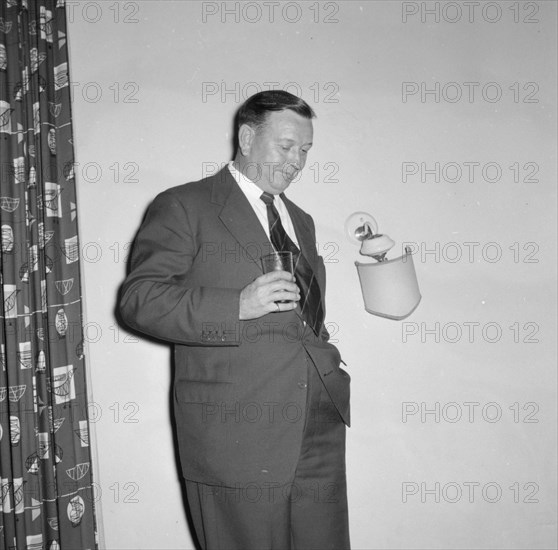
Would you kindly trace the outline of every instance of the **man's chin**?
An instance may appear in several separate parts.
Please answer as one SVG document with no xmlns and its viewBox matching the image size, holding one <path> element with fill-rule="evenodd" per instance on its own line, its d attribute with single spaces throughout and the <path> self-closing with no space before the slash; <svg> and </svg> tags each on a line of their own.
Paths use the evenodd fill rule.
<svg viewBox="0 0 558 550">
<path fill-rule="evenodd" d="M 274 181 L 271 185 L 272 189 L 273 187 L 273 193 L 278 194 L 284 192 L 290 185 L 292 180 L 286 179 L 282 177 L 281 177 L 280 181 Z"/>
<path fill-rule="evenodd" d="M 296 180 L 300 173 L 301 172 L 296 172 L 291 175 L 286 175 L 282 173 L 277 175 L 272 184 L 276 189 L 280 189 L 280 193 L 284 191 L 290 186 L 292 182 Z"/>
</svg>

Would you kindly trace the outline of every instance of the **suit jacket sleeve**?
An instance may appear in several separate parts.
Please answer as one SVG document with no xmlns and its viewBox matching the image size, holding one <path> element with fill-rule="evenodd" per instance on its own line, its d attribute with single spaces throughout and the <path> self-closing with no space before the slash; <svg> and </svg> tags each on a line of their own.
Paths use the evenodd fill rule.
<svg viewBox="0 0 558 550">
<path fill-rule="evenodd" d="M 239 345 L 234 328 L 238 323 L 240 290 L 232 288 L 218 288 L 191 285 L 188 280 L 188 273 L 200 248 L 192 232 L 185 208 L 172 191 L 165 191 L 156 197 L 149 209 L 137 235 L 131 258 L 130 273 L 123 284 L 120 302 L 120 311 L 124 321 L 132 328 L 161 339 L 180 344 L 215 345 Z M 219 340 L 209 337 L 207 327 L 217 324 L 231 329 L 220 332 Z"/>
</svg>

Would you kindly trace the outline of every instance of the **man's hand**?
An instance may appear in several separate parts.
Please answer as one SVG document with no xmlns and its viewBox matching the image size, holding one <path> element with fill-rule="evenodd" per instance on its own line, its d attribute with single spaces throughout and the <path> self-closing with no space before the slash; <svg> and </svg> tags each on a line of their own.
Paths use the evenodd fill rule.
<svg viewBox="0 0 558 550">
<path fill-rule="evenodd" d="M 260 276 L 242 290 L 240 296 L 240 305 L 239 320 L 245 320 L 258 318 L 271 312 L 286 311 L 295 309 L 300 297 L 299 289 L 295 282 L 295 277 L 291 274 L 285 271 L 274 271 Z M 281 300 L 290 300 L 286 303 L 275 303 Z"/>
</svg>

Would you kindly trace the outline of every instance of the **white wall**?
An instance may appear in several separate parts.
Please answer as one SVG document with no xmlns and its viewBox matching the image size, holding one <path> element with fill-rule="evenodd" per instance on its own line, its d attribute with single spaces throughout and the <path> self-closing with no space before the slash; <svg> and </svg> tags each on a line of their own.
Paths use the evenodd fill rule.
<svg viewBox="0 0 558 550">
<path fill-rule="evenodd" d="M 302 179 L 287 194 L 315 217 L 320 250 L 328 259 L 328 321 L 338 327 L 335 337 L 352 376 L 353 425 L 348 434 L 348 465 L 353 548 L 550 548 L 556 545 L 556 10 L 555 2 L 371 2 L 281 2 L 270 22 L 271 3 L 257 3 L 155 1 L 69 3 L 71 64 L 81 234 L 91 373 L 105 542 L 108 549 L 190 549 L 169 422 L 169 353 L 167 347 L 131 337 L 113 318 L 117 290 L 125 275 L 124 256 L 150 200 L 164 188 L 202 177 L 204 168 L 230 159 L 231 118 L 243 97 L 272 82 L 300 93 L 316 109 L 315 144 Z M 355 266 L 359 249 L 345 237 L 344 222 L 351 213 L 368 210 L 398 244 L 411 241 L 424 301 L 410 318 L 397 323 L 364 312 Z M 430 173 L 402 176 L 403 166 L 441 167 L 440 182 Z M 479 163 L 470 182 L 467 163 Z M 452 183 L 456 170 L 454 163 L 464 172 L 460 180 Z M 440 96 L 420 93 L 439 86 Z M 420 412 L 403 418 L 402 407 Z M 438 405 L 440 414 L 419 414 Z M 422 10 L 439 9 L 439 18 Z"/>
</svg>

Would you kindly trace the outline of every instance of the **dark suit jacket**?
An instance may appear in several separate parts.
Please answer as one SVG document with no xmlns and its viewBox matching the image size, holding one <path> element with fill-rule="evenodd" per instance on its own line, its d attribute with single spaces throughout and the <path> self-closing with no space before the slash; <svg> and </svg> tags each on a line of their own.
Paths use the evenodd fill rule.
<svg viewBox="0 0 558 550">
<path fill-rule="evenodd" d="M 307 364 L 317 369 L 332 400 L 345 423 L 349 424 L 349 375 L 340 368 L 340 355 L 336 347 L 329 343 L 326 329 L 317 338 L 294 311 L 268 314 L 256 320 L 239 321 L 239 298 L 241 289 L 262 274 L 261 256 L 271 251 L 271 245 L 254 211 L 228 169 L 224 169 L 212 177 L 169 189 L 156 197 L 149 209 L 138 233 L 131 259 L 131 271 L 123 286 L 120 307 L 123 318 L 130 327 L 175 344 L 174 405 L 183 475 L 191 480 L 232 486 L 249 483 L 284 483 L 292 479 L 300 450 L 306 403 Z M 318 278 L 323 298 L 325 289 L 325 267 L 316 250 L 314 225 L 311 217 L 283 196 L 294 226 L 300 246 Z"/>
</svg>

